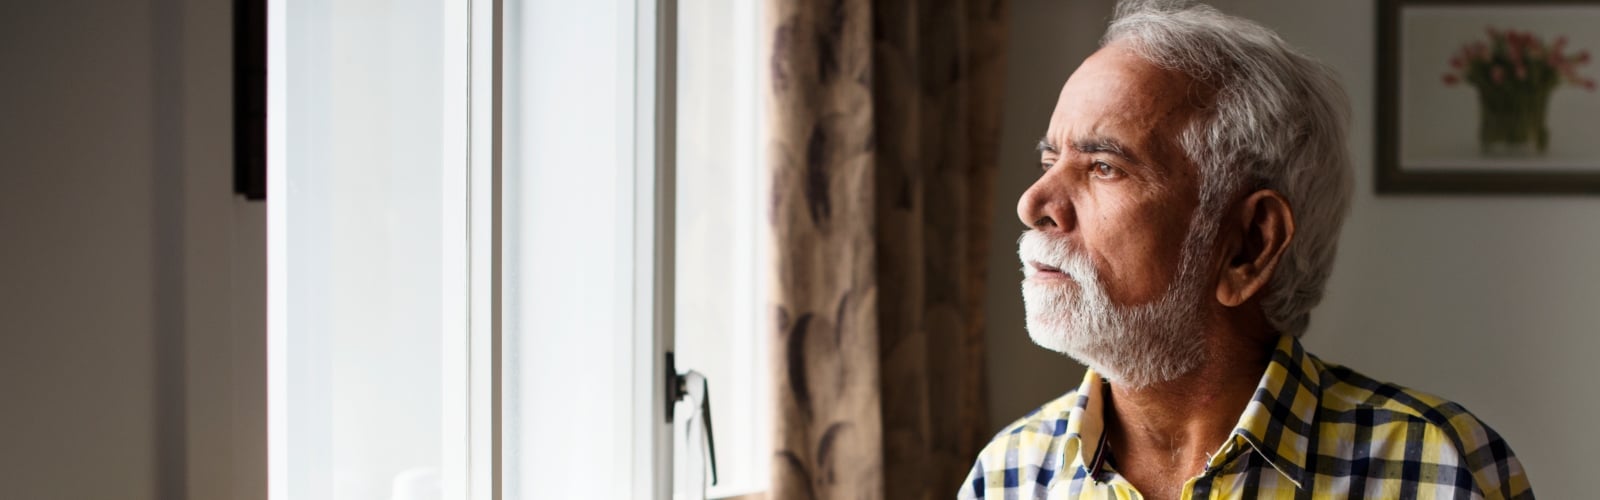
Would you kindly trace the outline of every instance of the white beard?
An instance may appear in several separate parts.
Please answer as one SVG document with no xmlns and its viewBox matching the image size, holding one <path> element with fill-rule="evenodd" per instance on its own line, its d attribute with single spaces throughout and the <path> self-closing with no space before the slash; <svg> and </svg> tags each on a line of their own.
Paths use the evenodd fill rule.
<svg viewBox="0 0 1600 500">
<path fill-rule="evenodd" d="M 1019 252 L 1025 276 L 1030 278 L 1037 272 L 1028 262 L 1037 262 L 1061 269 L 1072 280 L 1050 282 L 1028 279 L 1022 282 L 1027 328 L 1033 341 L 1044 348 L 1064 353 L 1115 383 L 1130 388 L 1140 388 L 1175 379 L 1197 368 L 1204 357 L 1204 340 L 1199 329 L 1202 299 L 1206 286 L 1202 274 L 1207 237 L 1215 232 L 1197 216 L 1182 250 L 1183 257 L 1175 280 L 1163 296 L 1145 305 L 1125 306 L 1111 303 L 1091 261 L 1080 251 L 1074 250 L 1069 239 L 1030 229 L 1019 240 Z"/>
</svg>

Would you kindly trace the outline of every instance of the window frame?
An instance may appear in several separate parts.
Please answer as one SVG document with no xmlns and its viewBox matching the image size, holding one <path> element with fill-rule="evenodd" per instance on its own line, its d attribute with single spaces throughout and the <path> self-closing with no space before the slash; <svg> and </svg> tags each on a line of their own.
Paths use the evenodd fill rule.
<svg viewBox="0 0 1600 500">
<path fill-rule="evenodd" d="M 465 205 L 444 207 L 445 218 L 460 222 L 448 227 L 466 240 L 465 275 L 446 277 L 445 288 L 466 295 L 458 313 L 466 319 L 464 331 L 447 335 L 444 383 L 448 386 L 444 422 L 446 433 L 441 470 L 446 496 L 482 500 L 504 498 L 504 397 L 503 264 L 505 87 L 508 70 L 506 40 L 517 27 L 507 25 L 508 11 L 518 8 L 519 0 L 446 0 L 448 13 L 467 16 L 467 37 L 445 41 L 451 58 L 467 67 L 466 85 L 449 89 L 466 93 L 465 106 L 446 111 L 465 120 L 466 130 L 448 132 L 445 141 L 466 148 L 465 171 L 449 173 L 445 182 L 466 191 Z M 618 184 L 632 190 L 632 197 L 622 197 L 619 212 L 631 217 L 628 279 L 634 284 L 632 296 L 620 299 L 629 327 L 633 366 L 630 400 L 650 410 L 632 423 L 632 471 L 650 473 L 633 484 L 635 498 L 672 499 L 672 423 L 666 419 L 668 384 L 675 380 L 665 360 L 674 343 L 675 182 L 676 132 L 676 0 L 614 0 L 619 8 L 619 44 L 631 65 L 625 69 L 633 90 L 625 96 L 631 140 L 619 146 L 632 161 Z M 287 303 L 286 268 L 267 265 L 265 274 L 266 326 L 264 364 L 266 420 L 261 441 L 265 444 L 264 497 L 274 500 L 287 500 L 287 394 L 287 325 L 269 319 L 282 317 Z M 272 1 L 267 4 L 267 151 L 266 256 L 285 254 L 287 120 L 286 1 Z"/>
</svg>

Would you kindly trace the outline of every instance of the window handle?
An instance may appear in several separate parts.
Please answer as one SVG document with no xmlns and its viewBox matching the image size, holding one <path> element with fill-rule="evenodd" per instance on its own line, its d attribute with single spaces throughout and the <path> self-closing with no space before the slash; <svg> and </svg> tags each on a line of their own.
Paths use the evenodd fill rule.
<svg viewBox="0 0 1600 500">
<path fill-rule="evenodd" d="M 667 418 L 669 422 L 674 420 L 675 403 L 687 398 L 691 404 L 698 403 L 699 411 L 698 419 L 691 415 L 691 420 L 698 420 L 702 423 L 707 446 L 711 472 L 711 485 L 718 484 L 717 462 L 715 450 L 708 379 L 698 372 L 693 370 L 678 374 L 674 365 L 673 353 L 669 352 L 666 355 L 666 367 L 668 371 Z"/>
<path fill-rule="evenodd" d="M 698 399 L 700 408 L 699 421 L 703 423 L 703 430 L 705 435 L 712 477 L 711 484 L 715 485 L 718 481 L 717 464 L 714 441 L 713 426 L 711 419 L 711 408 L 709 398 L 709 388 L 707 379 L 701 373 L 691 370 L 677 376 L 677 389 L 680 399 L 687 397 L 691 403 Z"/>
</svg>

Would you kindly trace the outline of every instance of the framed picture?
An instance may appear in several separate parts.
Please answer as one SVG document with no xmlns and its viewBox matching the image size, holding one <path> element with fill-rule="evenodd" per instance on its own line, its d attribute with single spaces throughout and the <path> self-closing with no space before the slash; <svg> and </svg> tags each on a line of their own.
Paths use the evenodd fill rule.
<svg viewBox="0 0 1600 500">
<path fill-rule="evenodd" d="M 1600 50 L 1600 0 L 1493 1 L 1489 0 L 1379 0 L 1376 187 L 1382 193 L 1600 193 L 1600 91 L 1596 90 L 1600 69 L 1592 61 Z"/>
</svg>

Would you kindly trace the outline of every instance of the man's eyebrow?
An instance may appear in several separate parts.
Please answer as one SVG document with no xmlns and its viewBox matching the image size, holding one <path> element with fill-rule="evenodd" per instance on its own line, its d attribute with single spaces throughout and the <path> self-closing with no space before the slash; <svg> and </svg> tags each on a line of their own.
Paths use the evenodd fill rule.
<svg viewBox="0 0 1600 500">
<path fill-rule="evenodd" d="M 1072 141 L 1070 149 L 1083 154 L 1109 153 L 1123 158 L 1128 161 L 1138 163 L 1137 158 L 1119 141 L 1110 137 L 1096 136 Z M 1036 150 L 1041 153 L 1059 153 L 1060 149 L 1047 138 L 1042 138 L 1037 143 Z"/>
<path fill-rule="evenodd" d="M 1138 157 L 1132 153 L 1122 142 L 1110 137 L 1100 136 L 1093 136 L 1085 138 L 1077 139 L 1071 142 L 1071 149 L 1082 154 L 1108 153 L 1120 157 L 1130 165 L 1144 168 L 1150 170 L 1148 166 Z M 1039 141 L 1036 147 L 1040 153 L 1060 153 L 1059 148 L 1048 139 L 1044 138 Z"/>
<path fill-rule="evenodd" d="M 1107 153 L 1121 157 L 1130 162 L 1139 163 L 1136 157 L 1129 153 L 1127 148 L 1118 140 L 1106 137 L 1091 137 L 1072 141 L 1072 149 L 1084 154 Z"/>
</svg>

